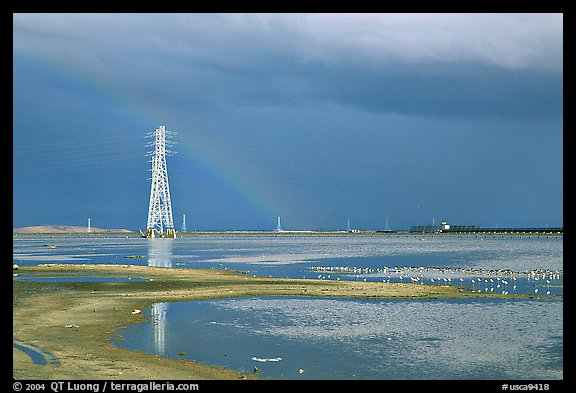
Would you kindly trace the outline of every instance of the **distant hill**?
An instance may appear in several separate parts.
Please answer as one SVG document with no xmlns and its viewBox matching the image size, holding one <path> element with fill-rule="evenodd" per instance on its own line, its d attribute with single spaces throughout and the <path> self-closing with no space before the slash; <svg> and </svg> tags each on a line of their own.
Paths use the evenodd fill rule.
<svg viewBox="0 0 576 393">
<path fill-rule="evenodd" d="M 88 226 L 78 226 L 56 225 L 43 225 L 41 226 L 31 226 L 25 227 L 13 228 L 13 234 L 18 233 L 24 234 L 27 233 L 61 233 L 59 234 L 68 233 L 88 233 Z M 126 229 L 106 229 L 90 227 L 90 233 L 117 232 L 133 232 Z"/>
</svg>

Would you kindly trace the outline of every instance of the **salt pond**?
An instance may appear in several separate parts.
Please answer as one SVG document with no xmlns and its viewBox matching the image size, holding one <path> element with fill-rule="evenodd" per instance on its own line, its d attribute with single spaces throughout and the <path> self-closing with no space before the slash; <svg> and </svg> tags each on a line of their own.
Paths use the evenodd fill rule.
<svg viewBox="0 0 576 393">
<path fill-rule="evenodd" d="M 176 239 L 150 239 L 115 237 L 105 238 L 101 237 L 41 236 L 16 236 L 13 241 L 13 263 L 24 265 L 36 265 L 42 263 L 120 263 L 169 267 L 232 269 L 253 275 L 277 277 L 428 283 L 461 285 L 471 290 L 476 290 L 555 297 L 563 294 L 563 237 L 495 237 L 461 238 L 450 236 L 426 236 L 379 235 L 373 236 L 357 235 L 325 236 L 255 235 L 211 235 L 189 236 Z M 337 274 L 342 267 L 355 274 Z"/>
<path fill-rule="evenodd" d="M 145 312 L 151 316 L 144 324 L 126 328 L 118 345 L 173 357 L 179 357 L 250 372 L 256 367 L 260 377 L 283 379 L 563 379 L 563 237 L 501 237 L 460 238 L 449 236 L 426 236 L 378 235 L 374 236 L 204 235 L 172 239 L 110 238 L 19 236 L 13 238 L 13 262 L 22 265 L 35 265 L 46 262 L 135 264 L 167 267 L 230 269 L 252 275 L 337 280 L 356 280 L 461 285 L 467 290 L 527 294 L 548 300 L 454 300 L 410 301 L 303 298 L 246 298 L 157 304 Z"/>
<path fill-rule="evenodd" d="M 256 367 L 260 376 L 276 379 L 563 379 L 563 349 L 562 302 L 525 300 L 433 300 L 429 301 L 332 299 L 297 297 L 259 297 L 157 304 L 148 311 L 150 318 L 145 324 L 123 330 L 120 346 L 177 358 L 183 358 L 250 372 Z"/>
</svg>

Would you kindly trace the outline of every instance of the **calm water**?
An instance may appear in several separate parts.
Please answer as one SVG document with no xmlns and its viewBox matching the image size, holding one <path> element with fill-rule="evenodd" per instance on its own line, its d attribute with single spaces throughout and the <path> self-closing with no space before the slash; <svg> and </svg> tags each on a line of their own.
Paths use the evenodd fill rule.
<svg viewBox="0 0 576 393">
<path fill-rule="evenodd" d="M 461 285 L 471 290 L 488 292 L 533 293 L 539 296 L 556 297 L 563 293 L 563 237 L 538 238 L 500 237 L 461 238 L 445 236 L 427 237 L 394 235 L 366 236 L 347 235 L 339 236 L 247 236 L 204 235 L 173 239 L 150 239 L 117 237 L 95 238 L 60 236 L 16 236 L 13 241 L 13 263 L 28 265 L 47 263 L 88 263 L 149 265 L 169 267 L 207 268 L 240 270 L 247 274 L 274 277 L 357 280 Z"/>
<path fill-rule="evenodd" d="M 259 297 L 187 302 L 172 304 L 161 303 L 148 310 L 150 317 L 148 323 L 122 331 L 124 340 L 118 345 L 176 358 L 180 357 L 250 372 L 257 366 L 260 376 L 279 379 L 563 379 L 563 352 L 562 303 L 538 301 L 414 301 L 325 299 L 298 297 L 283 298 Z"/>
<path fill-rule="evenodd" d="M 261 276 L 401 282 L 461 285 L 471 291 L 533 294 L 551 300 L 443 301 L 409 301 L 290 298 L 250 298 L 158 304 L 147 311 L 150 316 L 147 322 L 122 332 L 125 339 L 119 345 L 174 357 L 182 357 L 250 372 L 257 366 L 261 377 L 285 379 L 563 379 L 563 237 L 497 237 L 462 238 L 443 236 L 297 236 L 291 235 L 271 236 L 193 236 L 175 239 L 150 239 L 115 237 L 23 236 L 13 237 L 13 261 L 22 265 L 46 263 L 105 263 L 241 270 L 246 274 Z"/>
</svg>

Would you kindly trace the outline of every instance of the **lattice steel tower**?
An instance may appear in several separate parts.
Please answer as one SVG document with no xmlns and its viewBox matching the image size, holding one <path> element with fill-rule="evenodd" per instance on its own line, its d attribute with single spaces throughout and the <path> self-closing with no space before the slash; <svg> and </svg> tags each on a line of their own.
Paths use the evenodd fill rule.
<svg viewBox="0 0 576 393">
<path fill-rule="evenodd" d="M 146 238 L 162 237 L 173 238 L 177 236 L 174 228 L 166 161 L 166 157 L 175 153 L 166 149 L 173 144 L 168 138 L 175 133 L 166 130 L 165 126 L 161 126 L 154 131 L 148 134 L 148 137 L 153 137 L 155 142 L 151 142 L 146 146 L 153 146 L 154 150 L 149 153 L 152 157 L 151 161 L 152 167 L 151 186 Z"/>
<path fill-rule="evenodd" d="M 182 225 L 181 232 L 187 232 L 186 220 L 186 216 L 187 215 L 183 214 L 183 221 Z"/>
</svg>

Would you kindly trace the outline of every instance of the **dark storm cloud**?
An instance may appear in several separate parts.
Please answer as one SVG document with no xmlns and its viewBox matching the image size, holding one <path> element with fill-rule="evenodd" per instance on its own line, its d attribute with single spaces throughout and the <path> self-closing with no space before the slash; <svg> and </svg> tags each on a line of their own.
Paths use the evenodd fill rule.
<svg viewBox="0 0 576 393">
<path fill-rule="evenodd" d="M 469 67 L 451 67 L 455 70 L 449 75 L 423 75 L 417 71 L 412 73 L 405 69 L 373 71 L 362 70 L 358 67 L 339 72 L 335 75 L 323 75 L 310 82 L 318 86 L 318 94 L 325 99 L 367 110 L 384 113 L 393 112 L 419 116 L 448 117 L 473 117 L 496 116 L 509 117 L 556 116 L 561 114 L 563 93 L 562 88 L 562 77 L 557 75 L 539 74 L 532 71 L 505 70 L 473 65 Z M 466 68 L 466 74 L 461 72 Z"/>
<path fill-rule="evenodd" d="M 320 100 L 376 111 L 438 116 L 450 115 L 463 116 L 545 114 L 557 107 L 562 95 L 562 15 L 500 14 L 493 15 L 471 14 L 373 14 L 335 15 L 331 14 L 213 15 L 178 14 L 142 15 L 73 14 L 69 15 L 15 15 L 15 48 L 32 45 L 40 53 L 47 51 L 58 61 L 73 62 L 82 69 L 119 86 L 131 86 L 132 95 L 152 99 L 159 95 L 189 104 L 213 103 L 277 105 Z"/>
<path fill-rule="evenodd" d="M 147 206 L 146 160 L 134 156 L 145 150 L 142 135 L 162 122 L 179 133 L 181 153 L 172 165 L 175 214 L 184 209 L 203 228 L 268 228 L 279 215 L 297 227 L 337 227 L 349 217 L 360 226 L 377 227 L 388 214 L 396 225 L 410 226 L 439 215 L 465 223 L 491 224 L 497 211 L 500 225 L 509 220 L 519 225 L 562 221 L 562 139 L 563 19 L 559 14 L 14 14 L 14 118 L 15 222 L 22 218 L 42 193 L 51 207 L 42 223 L 59 222 L 47 216 L 77 211 L 84 221 L 88 207 L 97 209 L 103 200 L 131 201 L 117 205 L 121 216 L 109 216 L 110 221 L 127 214 L 136 229 Z M 130 155 L 116 156 L 116 137 L 126 137 Z M 65 178 L 81 172 L 82 182 L 69 185 Z M 73 200 L 79 187 L 86 195 L 82 206 Z M 66 158 L 81 155 L 83 167 Z M 108 149 L 95 149 L 93 141 L 102 141 Z M 256 211 L 264 205 L 269 209 L 259 217 Z M 75 140 L 83 151 L 67 147 Z M 99 215 L 110 214 L 101 206 Z"/>
</svg>

